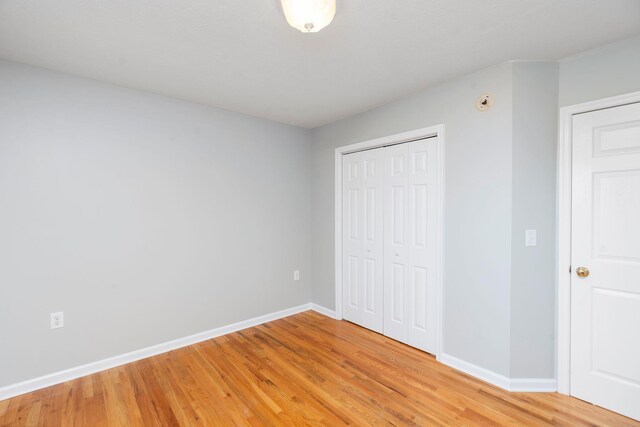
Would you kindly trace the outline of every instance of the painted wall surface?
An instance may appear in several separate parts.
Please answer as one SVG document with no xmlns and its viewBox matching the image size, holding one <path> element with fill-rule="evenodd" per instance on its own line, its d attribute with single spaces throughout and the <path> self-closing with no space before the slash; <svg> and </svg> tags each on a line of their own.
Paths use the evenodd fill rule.
<svg viewBox="0 0 640 427">
<path fill-rule="evenodd" d="M 509 325 L 511 268 L 512 154 L 512 63 L 506 63 L 442 85 L 348 119 L 315 129 L 312 134 L 313 188 L 313 302 L 332 308 L 335 300 L 334 289 L 334 151 L 336 147 L 442 123 L 446 126 L 445 156 L 444 305 L 444 352 L 504 375 L 509 375 Z M 484 92 L 491 92 L 495 98 L 494 108 L 487 112 L 477 112 L 474 99 Z"/>
<path fill-rule="evenodd" d="M 510 378 L 555 378 L 555 253 L 556 159 L 558 84 L 558 62 L 515 62 L 513 66 L 513 136 L 512 159 L 513 166 L 512 185 L 512 247 L 510 349 Z M 525 233 L 526 229 L 536 229 L 538 238 L 537 247 L 525 247 Z"/>
<path fill-rule="evenodd" d="M 181 101 L 0 60 L 0 386 L 14 383 L 308 302 L 310 296 L 310 131 Z M 49 312 L 65 311 L 65 328 L 49 330 Z M 301 281 L 293 282 L 293 269 L 301 269 Z"/>
<path fill-rule="evenodd" d="M 640 90 L 640 36 L 576 55 L 559 62 L 514 62 L 482 71 L 313 131 L 313 246 L 314 272 L 312 290 L 313 302 L 334 307 L 333 210 L 334 167 L 333 151 L 336 147 L 440 123 L 446 126 L 446 172 L 444 257 L 444 352 L 510 378 L 551 378 L 555 376 L 555 190 L 558 105 L 562 106 Z M 484 90 L 495 94 L 496 105 L 490 113 L 477 113 L 473 108 L 473 99 Z M 537 229 L 539 246 L 530 249 L 524 246 L 524 229 Z"/>
<path fill-rule="evenodd" d="M 560 74 L 559 103 L 561 107 L 632 92 L 640 91 L 640 36 L 604 46 L 601 48 L 587 51 L 560 61 Z"/>
<path fill-rule="evenodd" d="M 441 123 L 445 125 L 444 352 L 511 378 L 547 378 L 552 376 L 555 290 L 552 284 L 555 160 L 557 107 L 640 90 L 640 36 L 570 57 L 558 63 L 520 62 L 502 64 L 444 84 L 350 118 L 309 131 L 194 104 L 0 60 L 0 382 L 2 386 L 310 301 L 334 308 L 334 149 L 340 146 Z M 474 109 L 474 99 L 485 91 L 495 95 L 495 108 L 482 114 Z M 65 311 L 66 328 L 49 331 L 49 312 Z M 525 228 L 538 229 L 538 248 L 524 248 Z M 294 268 L 303 271 L 300 283 L 291 280 Z"/>
</svg>

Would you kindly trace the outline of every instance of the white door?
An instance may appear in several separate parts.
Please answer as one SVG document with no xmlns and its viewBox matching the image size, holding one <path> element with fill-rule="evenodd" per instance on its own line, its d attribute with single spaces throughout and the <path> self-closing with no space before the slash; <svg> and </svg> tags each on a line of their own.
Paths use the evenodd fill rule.
<svg viewBox="0 0 640 427">
<path fill-rule="evenodd" d="M 440 189 L 438 170 L 437 139 L 428 139 L 343 155 L 343 318 L 428 352 L 435 352 L 437 308 L 436 290 L 437 272 L 438 193 Z"/>
<path fill-rule="evenodd" d="M 382 148 L 345 155 L 343 160 L 343 317 L 348 320 L 377 332 L 383 333 L 383 230 L 382 211 L 383 195 L 382 191 L 383 177 Z"/>
<path fill-rule="evenodd" d="M 435 352 L 436 316 L 436 301 L 435 290 L 437 267 L 436 241 L 437 225 L 437 193 L 439 189 L 437 165 L 437 146 L 434 138 L 392 146 L 385 149 L 384 218 L 384 334 L 390 337 L 429 352 Z"/>
<path fill-rule="evenodd" d="M 640 103 L 575 115 L 573 120 L 572 215 L 571 345 L 571 394 L 577 397 L 636 419 L 640 419 Z"/>
</svg>

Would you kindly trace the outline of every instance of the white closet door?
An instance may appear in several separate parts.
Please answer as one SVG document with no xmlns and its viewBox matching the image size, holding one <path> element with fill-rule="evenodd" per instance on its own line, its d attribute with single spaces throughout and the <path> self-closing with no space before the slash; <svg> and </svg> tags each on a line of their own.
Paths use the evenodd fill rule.
<svg viewBox="0 0 640 427">
<path fill-rule="evenodd" d="M 382 211 L 383 195 L 382 191 L 383 179 L 382 149 L 377 149 L 345 155 L 343 159 L 343 294 L 343 318 L 378 332 L 383 332 L 383 230 Z"/>
<path fill-rule="evenodd" d="M 361 152 L 364 173 L 363 180 L 363 250 L 362 254 L 363 264 L 363 279 L 362 290 L 363 298 L 362 325 L 377 332 L 383 333 L 383 251 L 384 247 L 383 220 L 383 189 L 384 151 L 382 148 Z"/>
<path fill-rule="evenodd" d="M 361 320 L 361 314 L 362 308 L 360 290 L 361 276 L 362 230 L 362 216 L 360 210 L 362 195 L 362 176 L 360 152 L 343 156 L 343 289 L 343 318 L 359 324 Z"/>
<path fill-rule="evenodd" d="M 385 168 L 384 207 L 383 211 L 384 223 L 384 334 L 399 341 L 408 342 L 409 330 L 408 310 L 411 303 L 408 301 L 407 280 L 409 253 L 407 242 L 408 232 L 408 212 L 407 205 L 408 175 L 407 171 L 408 163 L 408 144 L 403 144 L 388 147 L 385 151 Z"/>
<path fill-rule="evenodd" d="M 435 352 L 436 321 L 437 304 L 436 297 L 437 247 L 436 243 L 437 223 L 437 203 L 438 179 L 437 148 L 434 138 L 408 144 L 408 221 L 408 269 L 409 285 L 407 289 L 409 309 L 409 329 L 408 344 L 429 352 Z"/>
<path fill-rule="evenodd" d="M 436 316 L 436 298 L 435 294 L 436 274 L 437 191 L 439 187 L 437 168 L 437 147 L 434 140 L 423 140 L 386 148 L 384 219 L 385 246 L 384 253 L 384 334 L 390 337 L 429 352 L 435 352 Z"/>
<path fill-rule="evenodd" d="M 438 179 L 437 146 L 435 138 L 344 155 L 343 163 L 343 317 L 350 321 L 426 351 L 434 353 L 436 332 L 436 305 L 437 255 L 436 251 Z"/>
</svg>

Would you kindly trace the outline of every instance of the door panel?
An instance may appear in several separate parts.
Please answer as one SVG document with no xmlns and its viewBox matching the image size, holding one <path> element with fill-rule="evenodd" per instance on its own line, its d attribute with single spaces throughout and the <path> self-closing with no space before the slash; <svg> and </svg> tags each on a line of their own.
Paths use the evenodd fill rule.
<svg viewBox="0 0 640 427">
<path fill-rule="evenodd" d="M 400 185 L 391 187 L 391 209 L 392 237 L 391 241 L 396 245 L 403 246 L 405 238 L 405 214 L 404 210 L 405 204 L 405 199 L 404 194 L 406 186 Z"/>
<path fill-rule="evenodd" d="M 436 320 L 436 313 L 437 309 L 435 292 L 437 251 L 435 236 L 437 232 L 437 203 L 435 191 L 438 187 L 437 160 L 437 148 L 434 140 L 424 140 L 407 144 L 411 167 L 407 178 L 409 199 L 407 204 L 409 212 L 408 219 L 409 229 L 408 262 L 411 273 L 408 291 L 410 304 L 408 329 L 408 344 L 429 352 L 435 352 Z"/>
<path fill-rule="evenodd" d="M 633 171 L 599 173 L 594 175 L 594 196 L 593 205 L 594 211 L 593 238 L 594 259 L 612 259 L 627 260 L 633 262 L 640 262 L 640 222 L 637 215 L 640 210 L 640 199 L 637 192 L 640 187 L 640 170 Z M 620 227 L 620 223 L 626 224 L 626 227 Z"/>
<path fill-rule="evenodd" d="M 408 177 L 406 164 L 408 160 L 408 144 L 401 144 L 385 148 L 386 158 L 384 192 L 384 209 L 383 218 L 385 223 L 384 230 L 385 237 L 384 254 L 384 334 L 399 341 L 408 342 L 408 299 L 406 279 L 408 275 L 408 263 L 407 232 L 408 213 L 406 196 L 408 181 Z"/>
<path fill-rule="evenodd" d="M 343 317 L 348 320 L 378 332 L 383 332 L 383 245 L 382 194 L 381 151 L 378 149 L 345 155 L 343 159 L 343 197 L 343 224 L 348 221 L 349 225 L 343 230 L 343 258 L 349 260 L 350 264 L 343 266 L 344 310 Z M 357 271 L 357 274 L 348 275 L 348 271 Z"/>
<path fill-rule="evenodd" d="M 413 222 L 414 233 L 412 234 L 414 248 L 425 248 L 427 245 L 427 221 L 428 199 L 427 195 L 428 193 L 426 184 L 413 185 L 413 199 L 414 203 Z"/>
<path fill-rule="evenodd" d="M 392 277 L 391 288 L 392 292 L 391 305 L 391 317 L 392 321 L 396 322 L 400 325 L 404 325 L 405 315 L 405 288 L 404 277 L 405 265 L 403 264 L 394 263 L 392 266 L 392 272 L 391 279 Z"/>
<path fill-rule="evenodd" d="M 343 164 L 344 172 L 343 187 L 343 277 L 343 305 L 344 317 L 357 323 L 360 322 L 362 307 L 360 295 L 361 277 L 360 270 L 362 246 L 361 238 L 362 234 L 361 208 L 362 180 L 360 172 L 361 160 L 359 154 L 353 154 L 344 157 Z"/>
<path fill-rule="evenodd" d="M 438 187 L 437 158 L 437 141 L 428 139 L 394 146 L 387 148 L 389 153 L 385 189 L 384 217 L 385 221 L 385 254 L 384 258 L 385 272 L 385 315 L 384 333 L 390 337 L 426 351 L 433 352 L 435 348 L 437 302 L 435 293 L 437 252 L 435 235 L 437 231 L 437 206 L 436 191 Z M 395 313 L 401 309 L 403 313 Z"/>
<path fill-rule="evenodd" d="M 412 327 L 421 331 L 425 331 L 427 326 L 427 309 L 426 305 L 427 297 L 427 269 L 420 267 L 413 267 L 412 282 L 413 295 L 411 295 L 411 299 L 414 305 L 413 310 L 415 314 L 413 321 Z"/>
<path fill-rule="evenodd" d="M 349 239 L 352 241 L 357 241 L 359 238 L 359 197 L 360 189 L 349 189 L 348 192 L 348 204 L 347 202 L 348 216 L 347 214 L 348 221 Z"/>
<path fill-rule="evenodd" d="M 368 312 L 373 314 L 376 310 L 376 303 L 378 299 L 376 296 L 376 288 L 380 286 L 377 282 L 381 280 L 376 273 L 376 269 L 377 265 L 376 260 L 368 257 L 365 260 L 365 271 L 364 269 L 365 277 L 365 305 L 364 309 Z"/>
<path fill-rule="evenodd" d="M 571 394 L 575 396 L 640 420 L 640 103 L 575 115 L 573 121 L 572 212 L 572 265 L 571 300 Z M 588 277 L 579 277 L 575 274 L 577 267 L 586 267 L 590 271 Z"/>
<path fill-rule="evenodd" d="M 640 325 L 640 295 L 633 293 L 607 290 L 593 287 L 592 292 L 593 310 L 592 317 L 594 321 L 593 330 L 593 338 L 594 356 L 592 369 L 594 373 L 601 376 L 608 377 L 614 381 L 624 381 L 640 389 L 640 355 L 639 346 L 633 346 L 627 351 L 619 351 L 618 345 L 628 339 L 627 333 L 629 325 Z M 615 316 L 610 316 L 609 313 L 615 313 Z"/>
<path fill-rule="evenodd" d="M 365 236 L 364 234 L 362 253 L 365 275 L 362 286 L 363 294 L 363 301 L 362 326 L 378 332 L 383 332 L 383 232 L 382 205 L 383 201 L 382 188 L 383 179 L 381 169 L 382 157 L 383 153 L 382 149 L 363 151 L 361 155 L 365 174 L 363 181 L 364 201 L 363 201 Z"/>
<path fill-rule="evenodd" d="M 349 255 L 348 258 L 348 281 L 347 285 L 348 293 L 348 304 L 349 308 L 356 310 L 360 309 L 358 290 L 359 286 L 359 276 L 358 272 L 359 268 L 359 260 L 357 256 Z"/>
</svg>

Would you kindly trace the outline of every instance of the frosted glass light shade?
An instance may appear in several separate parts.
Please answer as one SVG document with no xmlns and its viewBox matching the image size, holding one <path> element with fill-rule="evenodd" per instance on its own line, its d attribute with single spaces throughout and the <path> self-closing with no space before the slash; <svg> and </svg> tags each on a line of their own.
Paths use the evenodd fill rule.
<svg viewBox="0 0 640 427">
<path fill-rule="evenodd" d="M 280 0 L 283 12 L 288 23 L 293 27 L 303 32 L 318 32 L 332 22 L 336 9 L 336 0 Z"/>
</svg>

